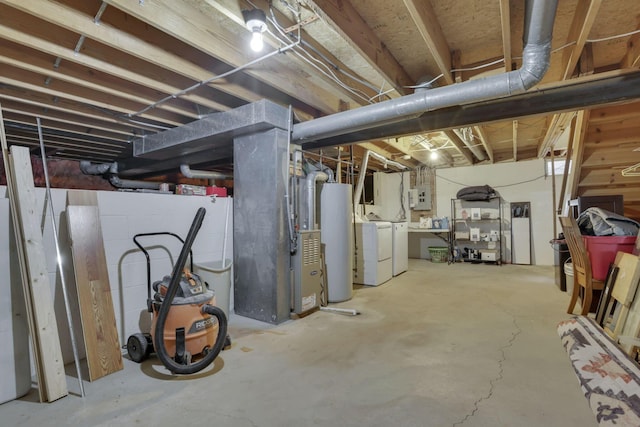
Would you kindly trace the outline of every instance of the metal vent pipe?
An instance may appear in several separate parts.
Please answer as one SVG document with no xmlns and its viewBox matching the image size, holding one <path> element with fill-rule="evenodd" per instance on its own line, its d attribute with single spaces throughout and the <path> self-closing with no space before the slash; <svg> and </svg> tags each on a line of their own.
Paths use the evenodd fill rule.
<svg viewBox="0 0 640 427">
<path fill-rule="evenodd" d="M 302 143 L 387 124 L 415 117 L 425 112 L 460 105 L 484 101 L 522 93 L 539 82 L 547 71 L 550 60 L 552 33 L 558 0 L 527 0 L 525 12 L 523 61 L 520 69 L 502 74 L 418 92 L 413 94 L 312 120 L 294 125 L 292 139 L 293 143 Z"/>
</svg>

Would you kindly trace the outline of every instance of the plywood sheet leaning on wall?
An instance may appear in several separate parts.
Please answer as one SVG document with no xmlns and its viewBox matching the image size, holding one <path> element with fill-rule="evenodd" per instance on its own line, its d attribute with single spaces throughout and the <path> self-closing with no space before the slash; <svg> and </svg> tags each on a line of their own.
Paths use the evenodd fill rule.
<svg viewBox="0 0 640 427">
<path fill-rule="evenodd" d="M 67 205 L 67 213 L 68 228 L 70 237 L 77 293 L 90 382 L 123 369 L 123 365 L 108 274 L 99 214 L 98 206 L 79 206 Z"/>
<path fill-rule="evenodd" d="M 25 293 L 29 314 L 32 318 L 30 323 L 32 327 L 31 333 L 35 335 L 34 356 L 38 373 L 39 391 L 41 399 L 50 402 L 68 395 L 65 372 L 46 261 L 45 253 L 37 206 L 29 149 L 25 147 L 11 146 L 10 168 L 11 182 L 14 187 L 10 193 L 15 209 L 14 226 L 20 241 L 18 248 L 24 252 L 20 257 Z"/>
</svg>

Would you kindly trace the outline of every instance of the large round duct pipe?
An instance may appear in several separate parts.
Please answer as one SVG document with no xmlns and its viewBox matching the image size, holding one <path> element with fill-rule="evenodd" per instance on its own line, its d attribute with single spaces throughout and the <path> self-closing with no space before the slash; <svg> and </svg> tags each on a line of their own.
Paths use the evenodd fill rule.
<svg viewBox="0 0 640 427">
<path fill-rule="evenodd" d="M 504 97 L 524 92 L 539 82 L 547 71 L 550 60 L 552 33 L 558 0 L 528 0 L 526 4 L 525 19 L 523 60 L 521 68 L 502 74 L 418 92 L 413 94 L 308 121 L 293 126 L 292 143 L 302 143 L 364 129 L 396 122 L 415 117 L 425 112 L 434 110 Z"/>
</svg>

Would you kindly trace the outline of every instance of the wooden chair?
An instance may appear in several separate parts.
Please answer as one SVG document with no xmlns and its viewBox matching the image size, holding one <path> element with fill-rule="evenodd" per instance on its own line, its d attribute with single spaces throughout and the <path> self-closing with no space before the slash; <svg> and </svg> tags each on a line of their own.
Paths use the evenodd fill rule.
<svg viewBox="0 0 640 427">
<path fill-rule="evenodd" d="M 587 251 L 581 234 L 578 225 L 573 217 L 559 217 L 569 250 L 573 267 L 573 274 L 574 282 L 573 291 L 567 313 L 572 314 L 582 289 L 582 304 L 580 314 L 585 316 L 589 313 L 593 297 L 594 290 L 604 290 L 604 282 L 593 279 L 591 266 Z"/>
</svg>

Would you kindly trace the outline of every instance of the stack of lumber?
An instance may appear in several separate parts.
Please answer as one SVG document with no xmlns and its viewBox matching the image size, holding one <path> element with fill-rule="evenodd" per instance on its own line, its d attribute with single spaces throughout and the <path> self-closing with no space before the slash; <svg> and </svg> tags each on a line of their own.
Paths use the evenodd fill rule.
<svg viewBox="0 0 640 427">
<path fill-rule="evenodd" d="M 55 315 L 50 283 L 46 265 L 46 260 L 37 206 L 29 149 L 25 147 L 12 146 L 9 152 L 5 134 L 2 114 L 0 108 L 0 139 L 7 184 L 7 188 L 15 234 L 29 327 L 40 400 L 49 402 L 54 401 L 68 394 L 65 371 Z"/>
</svg>

